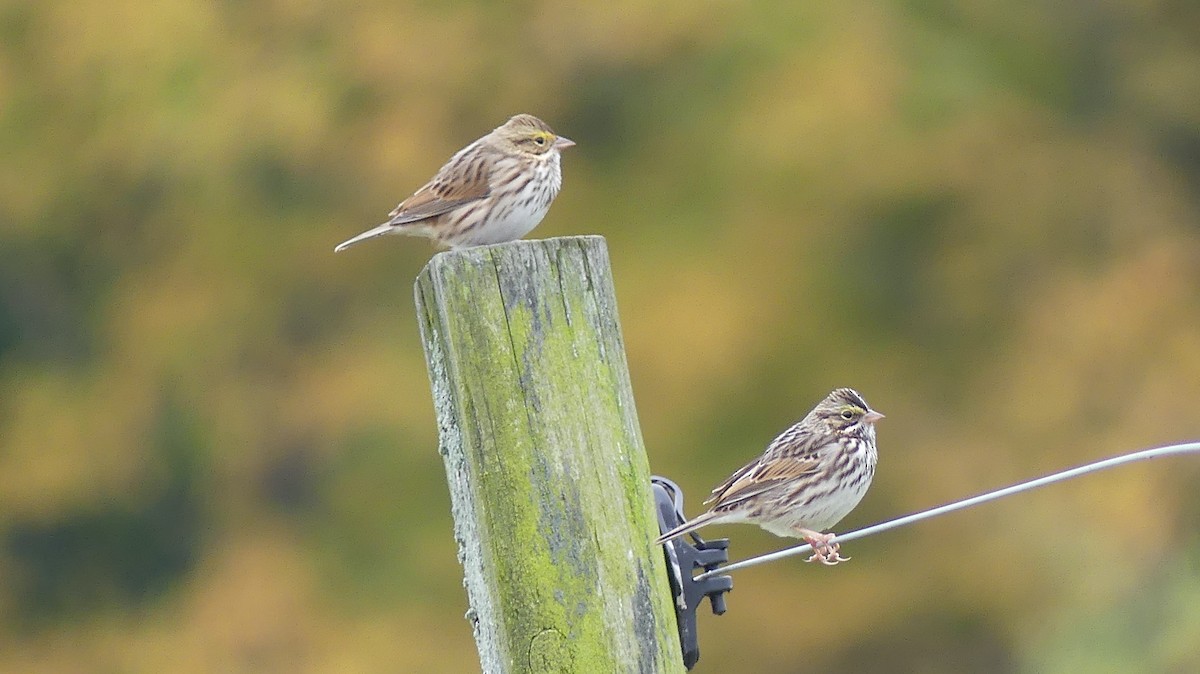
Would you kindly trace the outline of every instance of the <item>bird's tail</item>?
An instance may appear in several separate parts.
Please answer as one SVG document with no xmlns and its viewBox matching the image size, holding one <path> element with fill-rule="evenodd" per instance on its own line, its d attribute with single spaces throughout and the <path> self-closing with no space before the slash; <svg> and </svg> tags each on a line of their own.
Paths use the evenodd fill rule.
<svg viewBox="0 0 1200 674">
<path fill-rule="evenodd" d="M 668 532 L 660 536 L 655 542 L 656 545 L 664 543 L 686 534 L 690 533 L 704 526 L 712 523 L 725 514 L 711 511 L 702 514 L 682 524 Z"/>
<path fill-rule="evenodd" d="M 350 246 L 365 240 L 373 238 L 389 233 L 395 229 L 395 226 L 390 223 L 384 223 L 351 238 L 343 242 L 335 247 L 335 252 L 339 252 Z"/>
</svg>

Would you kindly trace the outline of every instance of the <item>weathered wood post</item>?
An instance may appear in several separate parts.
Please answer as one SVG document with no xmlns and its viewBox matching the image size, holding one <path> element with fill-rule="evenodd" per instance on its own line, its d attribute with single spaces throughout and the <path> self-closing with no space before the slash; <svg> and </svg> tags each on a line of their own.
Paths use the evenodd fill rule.
<svg viewBox="0 0 1200 674">
<path fill-rule="evenodd" d="M 436 254 L 417 279 L 415 292 L 452 503 L 460 559 L 464 568 L 474 634 L 484 673 L 547 672 L 659 673 L 684 671 L 662 550 L 651 542 L 657 531 L 647 461 L 637 421 L 619 325 L 607 249 L 603 237 L 591 236 L 519 242 Z"/>
</svg>

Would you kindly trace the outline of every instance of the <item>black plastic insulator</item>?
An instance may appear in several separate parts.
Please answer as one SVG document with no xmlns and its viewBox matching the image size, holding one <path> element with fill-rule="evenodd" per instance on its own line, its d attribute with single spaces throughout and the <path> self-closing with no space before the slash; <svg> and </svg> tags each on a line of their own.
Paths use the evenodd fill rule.
<svg viewBox="0 0 1200 674">
<path fill-rule="evenodd" d="M 728 539 L 704 540 L 693 532 L 663 544 L 675 605 L 683 658 L 686 668 L 691 670 L 699 659 L 696 609 L 705 597 L 709 598 L 713 613 L 719 615 L 726 612 L 725 593 L 732 589 L 733 582 L 731 576 L 719 575 L 697 581 L 694 577 L 700 573 L 712 571 L 728 561 Z M 683 511 L 683 492 L 672 480 L 654 475 L 652 480 L 661 534 L 670 531 L 686 521 Z"/>
</svg>

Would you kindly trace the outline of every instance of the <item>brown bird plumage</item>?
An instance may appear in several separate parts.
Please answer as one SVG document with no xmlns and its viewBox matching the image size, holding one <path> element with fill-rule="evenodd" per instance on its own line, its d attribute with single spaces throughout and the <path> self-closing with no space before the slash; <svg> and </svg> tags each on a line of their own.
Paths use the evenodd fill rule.
<svg viewBox="0 0 1200 674">
<path fill-rule="evenodd" d="M 802 538 L 814 546 L 814 555 L 808 560 L 832 564 L 842 561 L 833 534 L 820 533 L 837 523 L 858 504 L 872 480 L 877 460 L 874 424 L 884 416 L 872 410 L 858 393 L 847 387 L 833 391 L 800 421 L 775 438 L 762 455 L 744 466 L 715 488 L 706 503 L 710 510 L 659 537 L 658 543 L 666 542 L 709 524 L 743 522 L 756 524 L 776 535 Z"/>
<path fill-rule="evenodd" d="M 456 248 L 505 242 L 521 238 L 541 222 L 561 187 L 560 151 L 574 145 L 573 141 L 557 135 L 540 119 L 528 114 L 518 114 L 491 132 L 456 153 L 430 181 L 392 210 L 387 221 L 338 245 L 334 251 L 339 251 L 364 240 L 387 234 L 403 234 L 428 237 L 441 244 Z"/>
</svg>

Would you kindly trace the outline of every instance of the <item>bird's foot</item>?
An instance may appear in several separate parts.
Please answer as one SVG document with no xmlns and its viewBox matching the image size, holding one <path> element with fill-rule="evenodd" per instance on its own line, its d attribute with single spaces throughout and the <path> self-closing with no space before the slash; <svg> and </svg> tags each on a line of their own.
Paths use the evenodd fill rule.
<svg viewBox="0 0 1200 674">
<path fill-rule="evenodd" d="M 823 564 L 831 566 L 850 559 L 840 555 L 840 546 L 835 540 L 835 534 L 831 533 L 824 534 L 808 531 L 803 534 L 803 538 L 813 549 L 813 553 L 805 562 L 819 561 Z"/>
</svg>

